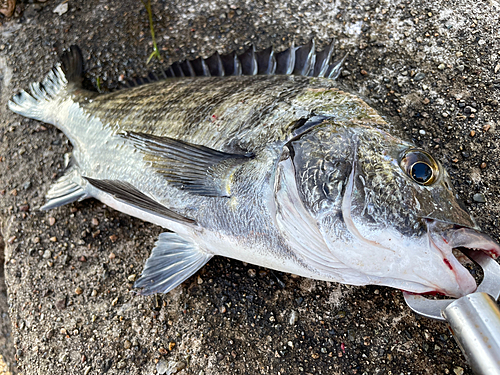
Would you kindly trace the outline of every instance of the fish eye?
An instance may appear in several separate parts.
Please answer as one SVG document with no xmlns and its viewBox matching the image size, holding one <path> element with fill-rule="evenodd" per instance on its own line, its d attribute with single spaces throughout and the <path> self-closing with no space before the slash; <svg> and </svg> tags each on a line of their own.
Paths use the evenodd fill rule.
<svg viewBox="0 0 500 375">
<path fill-rule="evenodd" d="M 400 165 L 403 171 L 417 183 L 426 186 L 433 184 L 437 179 L 439 171 L 438 165 L 431 155 L 424 151 L 415 149 L 409 149 L 404 152 L 400 160 Z"/>
</svg>

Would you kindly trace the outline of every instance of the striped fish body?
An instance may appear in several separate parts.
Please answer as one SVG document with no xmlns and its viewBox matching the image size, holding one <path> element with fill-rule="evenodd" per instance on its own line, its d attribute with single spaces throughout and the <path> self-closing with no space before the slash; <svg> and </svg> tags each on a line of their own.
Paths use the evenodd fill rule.
<svg viewBox="0 0 500 375">
<path fill-rule="evenodd" d="M 451 255 L 454 236 L 449 232 L 449 224 L 470 230 L 471 245 L 487 238 L 481 248 L 497 255 L 500 248 L 490 239 L 476 231 L 472 219 L 456 203 L 445 171 L 431 156 L 395 136 L 397 132 L 359 98 L 340 89 L 331 78 L 291 75 L 264 75 L 174 78 L 146 84 L 106 94 L 99 94 L 81 89 L 79 83 L 82 69 L 81 56 L 76 48 L 63 57 L 63 67 L 56 67 L 41 84 L 33 84 L 31 95 L 23 92 L 8 103 L 12 110 L 28 117 L 53 124 L 64 132 L 74 146 L 72 163 L 67 172 L 48 193 L 44 210 L 92 196 L 121 211 L 162 226 L 174 232 L 162 233 L 137 285 L 145 294 L 169 291 L 195 272 L 214 255 L 222 255 L 255 264 L 312 278 L 354 284 L 382 284 L 417 292 L 437 291 L 454 296 L 469 292 L 475 286 Z M 179 75 L 184 71 L 223 71 L 223 58 L 219 63 L 212 60 L 174 66 L 167 75 Z M 329 64 L 316 64 L 310 53 L 300 70 L 307 75 L 332 70 Z M 451 248 L 427 250 L 429 227 L 447 241 Z M 233 71 L 260 72 L 254 55 L 250 60 L 232 64 Z M 275 67 L 270 57 L 266 68 L 277 71 L 286 65 L 276 56 Z M 434 186 L 426 185 L 429 172 Z"/>
</svg>

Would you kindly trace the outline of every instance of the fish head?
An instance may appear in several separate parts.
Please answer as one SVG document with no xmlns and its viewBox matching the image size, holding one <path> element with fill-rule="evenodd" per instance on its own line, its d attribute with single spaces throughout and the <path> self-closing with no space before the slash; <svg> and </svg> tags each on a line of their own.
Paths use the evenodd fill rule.
<svg viewBox="0 0 500 375">
<path fill-rule="evenodd" d="M 385 285 L 416 293 L 436 293 L 457 297 L 473 292 L 477 288 L 475 280 L 454 255 L 453 249 L 460 247 L 470 248 L 484 251 L 495 258 L 500 254 L 500 247 L 494 240 L 481 232 L 472 218 L 460 204 L 453 190 L 449 176 L 443 166 L 426 151 L 376 128 L 362 125 L 347 126 L 327 122 L 289 143 L 299 197 L 308 213 L 317 226 L 327 248 L 323 255 L 332 257 L 345 267 L 343 282 L 354 284 L 368 284 Z"/>
</svg>

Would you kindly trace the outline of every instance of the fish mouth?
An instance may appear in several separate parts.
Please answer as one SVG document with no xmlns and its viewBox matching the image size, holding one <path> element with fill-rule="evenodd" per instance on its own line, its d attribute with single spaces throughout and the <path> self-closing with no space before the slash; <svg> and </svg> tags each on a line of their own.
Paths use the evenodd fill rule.
<svg viewBox="0 0 500 375">
<path fill-rule="evenodd" d="M 456 287 L 443 289 L 438 288 L 437 293 L 448 295 L 454 297 L 460 297 L 473 292 L 478 288 L 475 280 L 468 270 L 464 267 L 453 253 L 453 250 L 458 250 L 461 248 L 465 248 L 477 251 L 482 251 L 492 258 L 495 259 L 500 256 L 500 247 L 497 242 L 487 235 L 475 229 L 448 223 L 431 219 L 425 219 L 427 226 L 428 236 L 430 247 L 438 251 L 442 255 L 442 260 L 454 275 L 456 282 Z"/>
</svg>

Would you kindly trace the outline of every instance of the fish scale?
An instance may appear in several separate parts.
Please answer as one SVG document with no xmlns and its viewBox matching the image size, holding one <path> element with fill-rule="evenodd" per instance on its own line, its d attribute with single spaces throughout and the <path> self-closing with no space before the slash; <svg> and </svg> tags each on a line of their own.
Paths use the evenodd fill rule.
<svg viewBox="0 0 500 375">
<path fill-rule="evenodd" d="M 238 140 L 248 150 L 263 147 L 256 140 L 268 142 L 285 140 L 295 122 L 318 109 L 323 113 L 329 110 L 339 116 L 350 117 L 350 112 L 361 109 L 354 108 L 357 98 L 349 101 L 350 107 L 343 108 L 342 101 L 338 106 L 332 105 L 332 97 L 337 91 L 334 81 L 328 79 L 288 76 L 237 76 L 224 78 L 222 82 L 220 77 L 200 77 L 181 80 L 163 81 L 99 96 L 81 106 L 83 110 L 102 119 L 110 119 L 110 125 L 117 132 L 124 129 L 164 136 L 168 136 L 215 148 L 225 148 L 223 142 Z M 342 92 L 342 96 L 352 96 Z M 265 127 L 255 125 L 265 123 Z M 313 100 L 306 98 L 314 96 Z"/>
<path fill-rule="evenodd" d="M 316 53 L 314 42 L 275 54 L 272 49 L 259 53 L 252 49 L 241 55 L 218 56 L 177 64 L 164 72 L 167 79 L 155 81 L 155 76 L 139 80 L 116 92 L 101 94 L 82 90 L 83 59 L 78 47 L 72 47 L 42 83 L 31 84 L 31 93 L 21 92 L 8 103 L 10 109 L 24 116 L 50 123 L 61 129 L 73 144 L 73 159 L 68 170 L 47 193 L 46 209 L 93 197 L 115 209 L 161 226 L 171 231 L 160 236 L 136 286 L 144 294 L 170 291 L 194 273 L 215 255 L 230 257 L 254 264 L 315 279 L 359 285 L 385 285 L 417 293 L 435 292 L 455 297 L 467 294 L 477 288 L 474 279 L 452 254 L 453 247 L 460 246 L 482 250 L 492 256 L 500 255 L 499 245 L 481 231 L 456 200 L 446 170 L 429 154 L 404 139 L 397 127 L 387 122 L 358 96 L 345 90 L 331 78 L 338 76 L 341 64 L 331 63 L 332 47 Z"/>
</svg>

